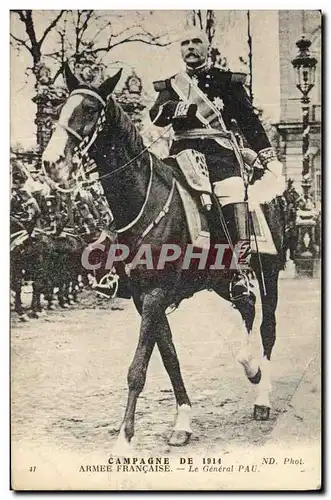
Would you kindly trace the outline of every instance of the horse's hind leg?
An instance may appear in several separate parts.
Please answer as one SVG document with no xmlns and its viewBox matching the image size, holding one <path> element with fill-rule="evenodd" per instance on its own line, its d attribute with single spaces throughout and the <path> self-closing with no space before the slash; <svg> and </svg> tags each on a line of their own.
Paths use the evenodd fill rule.
<svg viewBox="0 0 331 500">
<path fill-rule="evenodd" d="M 258 388 L 258 396 L 254 408 L 254 418 L 257 420 L 268 420 L 270 415 L 270 403 L 269 398 L 271 391 L 271 354 L 276 338 L 276 311 L 278 299 L 278 287 L 279 267 L 278 262 L 275 258 L 269 257 L 262 260 L 266 293 L 264 295 L 262 282 L 261 273 L 257 272 L 257 276 L 259 283 L 261 293 L 262 311 L 262 321 L 260 329 L 263 349 L 263 357 L 261 366 L 262 372 L 262 378 Z"/>
<path fill-rule="evenodd" d="M 249 381 L 254 384 L 259 384 L 261 377 L 261 371 L 259 365 L 252 352 L 252 331 L 255 318 L 255 309 L 256 297 L 253 291 L 251 289 L 248 296 L 244 296 L 240 299 L 233 302 L 233 306 L 239 311 L 243 321 L 245 331 L 245 335 L 243 339 L 242 346 L 236 357 L 237 361 L 243 366 L 246 375 Z M 227 286 L 225 289 L 223 283 L 222 287 L 214 286 L 213 289 L 219 296 L 230 301 Z"/>
<path fill-rule="evenodd" d="M 246 335 L 241 348 L 236 357 L 237 361 L 243 366 L 245 374 L 250 382 L 253 384 L 258 384 L 261 379 L 261 370 L 258 362 L 254 356 L 252 349 L 252 331 L 255 318 L 255 305 L 256 299 L 255 295 L 251 292 L 249 297 L 245 297 L 239 300 L 234 303 L 235 308 L 239 311 L 245 325 Z"/>
<path fill-rule="evenodd" d="M 178 358 L 173 341 L 169 323 L 164 313 L 158 318 L 158 328 L 156 334 L 156 340 L 163 362 L 171 381 L 174 390 L 177 406 L 177 412 L 175 424 L 168 442 L 171 446 L 181 446 L 185 445 L 189 442 L 192 432 L 190 423 L 191 415 L 191 404 L 186 391 L 180 369 Z"/>
</svg>

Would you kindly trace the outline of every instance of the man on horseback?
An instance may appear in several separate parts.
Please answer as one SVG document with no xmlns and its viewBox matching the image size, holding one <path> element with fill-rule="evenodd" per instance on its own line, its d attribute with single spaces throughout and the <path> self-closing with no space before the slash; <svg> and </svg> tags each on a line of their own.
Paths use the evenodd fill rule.
<svg viewBox="0 0 331 500">
<path fill-rule="evenodd" d="M 208 41 L 205 33 L 195 28 L 185 32 L 180 41 L 181 56 L 185 64 L 185 71 L 165 80 L 154 82 L 154 89 L 160 93 L 150 112 L 151 119 L 155 125 L 162 127 L 172 124 L 174 135 L 169 155 L 176 155 L 185 150 L 194 150 L 202 153 L 205 157 L 213 190 L 219 201 L 233 247 L 239 242 L 245 250 L 242 261 L 246 268 L 250 260 L 250 241 L 248 223 L 248 209 L 242 159 L 238 146 L 229 130 L 231 126 L 231 121 L 235 119 L 245 138 L 257 155 L 264 169 L 263 177 L 267 184 L 273 186 L 274 196 L 281 194 L 285 187 L 282 174 L 282 165 L 278 160 L 260 121 L 255 113 L 244 87 L 245 75 L 241 73 L 234 73 L 215 67 L 208 67 L 207 63 Z M 230 293 L 233 300 L 249 293 L 249 282 L 244 269 L 239 269 L 233 277 L 230 288 Z"/>
</svg>

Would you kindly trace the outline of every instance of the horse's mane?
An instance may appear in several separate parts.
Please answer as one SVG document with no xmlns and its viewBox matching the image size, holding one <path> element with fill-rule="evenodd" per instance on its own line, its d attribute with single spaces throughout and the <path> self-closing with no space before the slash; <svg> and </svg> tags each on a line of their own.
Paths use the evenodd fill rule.
<svg viewBox="0 0 331 500">
<path fill-rule="evenodd" d="M 110 97 L 108 104 L 108 110 L 111 103 L 113 108 L 110 111 L 112 115 L 113 124 L 115 125 L 120 135 L 123 139 L 123 143 L 127 144 L 131 150 L 133 154 L 137 155 L 143 151 L 145 147 L 141 136 L 136 126 L 122 108 L 115 100 L 113 97 Z"/>
</svg>

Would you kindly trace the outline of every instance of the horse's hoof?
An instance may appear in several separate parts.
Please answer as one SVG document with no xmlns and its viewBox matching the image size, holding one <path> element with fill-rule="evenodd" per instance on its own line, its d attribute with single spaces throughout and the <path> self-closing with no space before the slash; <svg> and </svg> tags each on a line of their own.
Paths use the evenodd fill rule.
<svg viewBox="0 0 331 500">
<path fill-rule="evenodd" d="M 49 310 L 56 310 L 56 306 L 52 304 L 53 305 L 48 305 L 47 308 Z"/>
<path fill-rule="evenodd" d="M 134 450 L 131 443 L 125 438 L 120 434 L 118 437 L 116 442 L 111 451 L 111 455 L 115 457 L 128 457 L 133 456 L 135 455 Z"/>
<path fill-rule="evenodd" d="M 35 311 L 31 311 L 30 313 L 30 317 L 34 319 L 39 319 L 40 315 L 39 316 L 39 312 Z"/>
<path fill-rule="evenodd" d="M 69 307 L 70 306 L 66 303 L 62 303 L 61 302 L 60 307 L 64 309 L 68 309 Z"/>
<path fill-rule="evenodd" d="M 171 435 L 167 443 L 171 446 L 175 446 L 179 447 L 180 446 L 184 446 L 188 444 L 190 440 L 191 434 L 192 433 L 182 430 L 184 431 L 172 431 Z"/>
<path fill-rule="evenodd" d="M 38 311 L 39 316 L 45 316 L 46 313 L 45 310 L 42 310 Z"/>
<path fill-rule="evenodd" d="M 270 417 L 270 407 L 261 405 L 254 405 L 254 419 L 258 421 L 268 421 Z"/>
<path fill-rule="evenodd" d="M 260 368 L 259 366 L 257 373 L 252 377 L 247 377 L 249 381 L 253 384 L 259 384 L 259 383 L 261 380 L 262 373 Z"/>
<path fill-rule="evenodd" d="M 29 321 L 29 317 L 25 314 L 21 314 L 20 316 L 19 314 L 19 318 L 20 322 L 27 322 Z"/>
</svg>

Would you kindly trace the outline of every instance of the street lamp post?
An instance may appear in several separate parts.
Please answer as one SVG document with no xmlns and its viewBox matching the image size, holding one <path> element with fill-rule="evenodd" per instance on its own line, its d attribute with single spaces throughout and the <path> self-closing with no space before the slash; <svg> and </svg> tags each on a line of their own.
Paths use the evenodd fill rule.
<svg viewBox="0 0 331 500">
<path fill-rule="evenodd" d="M 311 45 L 311 41 L 303 37 L 295 43 L 299 50 L 297 56 L 291 61 L 296 73 L 296 85 L 302 95 L 301 99 L 302 109 L 303 130 L 302 137 L 302 179 L 301 183 L 303 194 L 303 201 L 298 210 L 297 219 L 298 239 L 295 257 L 296 274 L 299 276 L 314 276 L 316 272 L 316 266 L 318 261 L 315 231 L 316 227 L 316 212 L 314 209 L 310 194 L 312 184 L 310 164 L 309 139 L 310 127 L 309 106 L 310 102 L 309 93 L 314 86 L 315 82 L 315 75 L 317 59 L 311 55 L 309 49 Z"/>
</svg>

